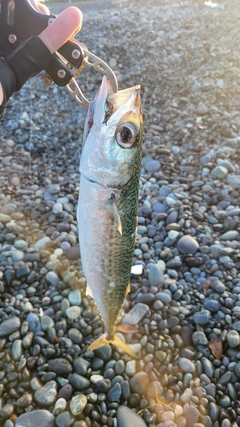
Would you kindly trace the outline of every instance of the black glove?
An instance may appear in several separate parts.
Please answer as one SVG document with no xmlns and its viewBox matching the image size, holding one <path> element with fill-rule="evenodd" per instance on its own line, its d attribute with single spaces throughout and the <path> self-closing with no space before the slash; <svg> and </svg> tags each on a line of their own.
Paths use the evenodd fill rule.
<svg viewBox="0 0 240 427">
<path fill-rule="evenodd" d="M 3 103 L 0 107 L 0 118 L 8 100 L 13 93 L 20 90 L 26 81 L 32 76 L 36 75 L 47 67 L 52 57 L 52 55 L 48 49 L 38 36 L 34 36 L 20 44 L 18 48 L 5 58 L 3 53 L 0 53 L 0 81 L 3 89 L 4 99 Z"/>
</svg>

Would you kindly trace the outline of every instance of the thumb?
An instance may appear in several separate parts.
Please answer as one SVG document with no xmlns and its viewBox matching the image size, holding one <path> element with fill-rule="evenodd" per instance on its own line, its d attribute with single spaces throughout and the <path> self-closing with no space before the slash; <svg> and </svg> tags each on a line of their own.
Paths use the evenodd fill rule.
<svg viewBox="0 0 240 427">
<path fill-rule="evenodd" d="M 62 12 L 39 36 L 39 37 L 44 43 L 47 47 L 52 54 L 61 47 L 69 38 L 75 34 L 81 29 L 82 23 L 82 12 L 76 7 L 69 7 Z"/>
</svg>

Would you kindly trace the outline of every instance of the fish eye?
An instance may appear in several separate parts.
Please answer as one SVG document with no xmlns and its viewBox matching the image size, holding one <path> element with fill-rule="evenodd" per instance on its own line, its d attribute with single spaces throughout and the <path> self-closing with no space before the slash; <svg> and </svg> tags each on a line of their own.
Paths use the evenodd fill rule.
<svg viewBox="0 0 240 427">
<path fill-rule="evenodd" d="M 123 123 L 117 130 L 115 135 L 117 143 L 122 147 L 125 148 L 131 148 L 134 144 L 136 141 L 138 135 L 138 131 L 135 125 L 131 123 Z"/>
</svg>

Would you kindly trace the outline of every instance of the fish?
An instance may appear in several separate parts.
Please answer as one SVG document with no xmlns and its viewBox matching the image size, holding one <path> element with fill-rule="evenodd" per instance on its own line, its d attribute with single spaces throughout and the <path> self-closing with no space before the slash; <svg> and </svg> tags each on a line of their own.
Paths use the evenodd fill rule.
<svg viewBox="0 0 240 427">
<path fill-rule="evenodd" d="M 108 344 L 113 344 L 132 356 L 136 358 L 136 353 L 116 335 L 116 321 L 126 296 L 130 289 L 130 279 L 133 255 L 135 246 L 137 222 L 139 185 L 142 155 L 142 111 L 140 91 L 139 85 L 113 93 L 109 80 L 104 76 L 99 90 L 95 98 L 90 104 L 87 114 L 83 135 L 83 143 L 80 161 L 80 182 L 77 214 L 79 234 L 80 251 L 83 271 L 87 281 L 87 294 L 91 295 L 94 299 L 104 324 L 106 332 L 98 338 L 89 347 L 90 351 Z"/>
</svg>

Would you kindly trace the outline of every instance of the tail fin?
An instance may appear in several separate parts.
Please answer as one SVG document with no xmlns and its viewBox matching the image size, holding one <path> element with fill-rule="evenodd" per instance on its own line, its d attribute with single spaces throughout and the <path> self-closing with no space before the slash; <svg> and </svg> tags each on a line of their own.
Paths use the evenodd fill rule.
<svg viewBox="0 0 240 427">
<path fill-rule="evenodd" d="M 101 347 L 105 345 L 110 344 L 114 345 L 119 348 L 120 348 L 125 352 L 131 356 L 135 358 L 137 358 L 137 356 L 135 352 L 128 347 L 128 345 L 121 340 L 115 334 L 113 338 L 114 339 L 108 339 L 106 333 L 105 333 L 102 335 L 91 344 L 88 348 L 88 350 L 93 350 Z"/>
</svg>

